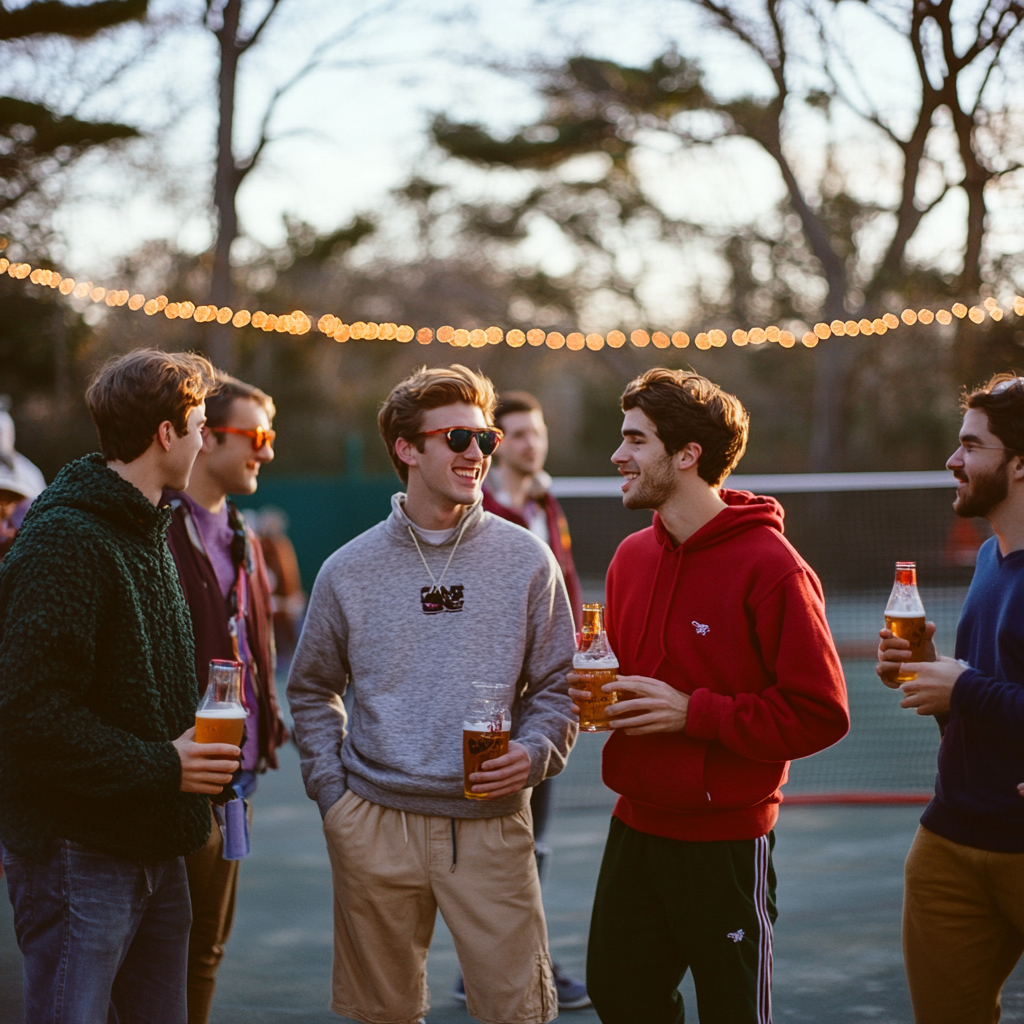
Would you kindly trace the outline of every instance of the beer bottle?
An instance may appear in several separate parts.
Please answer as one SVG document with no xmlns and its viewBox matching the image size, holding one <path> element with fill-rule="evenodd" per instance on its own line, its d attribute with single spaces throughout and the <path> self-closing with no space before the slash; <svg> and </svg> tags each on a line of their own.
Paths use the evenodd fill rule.
<svg viewBox="0 0 1024 1024">
<path fill-rule="evenodd" d="M 603 604 L 585 604 L 583 608 L 584 618 L 577 651 L 573 661 L 573 669 L 579 679 L 576 689 L 586 690 L 592 695 L 588 698 L 582 698 L 577 702 L 580 708 L 579 722 L 581 731 L 593 732 L 608 731 L 610 727 L 606 715 L 606 709 L 618 701 L 619 691 L 605 692 L 600 687 L 617 679 L 619 666 L 606 634 L 603 622 Z"/>
<path fill-rule="evenodd" d="M 918 662 L 924 659 L 926 642 L 925 611 L 917 588 L 916 562 L 896 562 L 895 581 L 885 612 L 886 628 L 896 636 L 909 641 L 913 661 Z M 897 683 L 916 679 L 916 673 L 901 670 L 896 677 Z"/>
<path fill-rule="evenodd" d="M 241 695 L 243 664 L 235 661 L 216 659 L 210 662 L 207 688 L 196 711 L 196 724 L 195 743 L 226 743 L 241 747 L 247 714 Z"/>
</svg>

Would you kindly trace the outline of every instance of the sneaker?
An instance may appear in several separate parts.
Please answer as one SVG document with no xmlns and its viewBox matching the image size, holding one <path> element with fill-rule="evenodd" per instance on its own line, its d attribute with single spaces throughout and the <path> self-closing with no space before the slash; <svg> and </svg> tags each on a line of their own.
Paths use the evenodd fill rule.
<svg viewBox="0 0 1024 1024">
<path fill-rule="evenodd" d="M 558 1006 L 560 1010 L 582 1009 L 592 1005 L 583 982 L 564 973 L 557 963 L 552 963 L 552 970 L 558 998 Z"/>
<path fill-rule="evenodd" d="M 463 1003 L 467 1002 L 464 984 L 463 977 L 460 971 L 457 977 L 452 994 L 455 999 Z"/>
</svg>

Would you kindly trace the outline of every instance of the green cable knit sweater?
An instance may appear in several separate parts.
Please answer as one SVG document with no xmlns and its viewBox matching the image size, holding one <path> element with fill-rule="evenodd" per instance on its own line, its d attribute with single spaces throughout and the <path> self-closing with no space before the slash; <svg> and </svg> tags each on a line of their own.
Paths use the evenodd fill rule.
<svg viewBox="0 0 1024 1024">
<path fill-rule="evenodd" d="M 69 463 L 31 507 L 13 547 L 0 569 L 0 840 L 12 852 L 44 863 L 60 838 L 80 842 L 112 856 L 139 861 L 156 861 L 193 852 L 205 844 L 212 821 L 207 797 L 180 792 L 180 759 L 170 742 L 193 725 L 197 698 L 191 622 L 166 539 L 171 510 L 155 508 L 139 490 L 109 469 L 98 454 Z"/>
</svg>

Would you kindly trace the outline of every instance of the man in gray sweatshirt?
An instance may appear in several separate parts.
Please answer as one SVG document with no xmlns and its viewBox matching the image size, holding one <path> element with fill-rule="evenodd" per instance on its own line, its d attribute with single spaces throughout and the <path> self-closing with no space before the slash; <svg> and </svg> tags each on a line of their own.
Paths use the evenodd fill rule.
<svg viewBox="0 0 1024 1024">
<path fill-rule="evenodd" d="M 292 665 L 288 690 L 307 793 L 321 808 L 334 879 L 335 923 L 332 1011 L 370 1024 L 412 1024 L 429 1011 L 425 961 L 438 908 L 454 938 L 464 975 L 469 1013 L 483 1022 L 544 1024 L 558 1014 L 533 845 L 528 789 L 562 770 L 578 729 L 565 689 L 574 649 L 572 615 L 561 573 L 549 548 L 526 530 L 482 510 L 481 487 L 501 435 L 491 424 L 495 398 L 490 380 L 459 365 L 418 371 L 395 387 L 379 414 L 380 431 L 407 493 L 393 496 L 391 517 L 341 548 L 325 562 L 314 585 L 305 626 Z M 513 716 L 508 754 L 484 763 L 469 782 L 486 800 L 463 796 L 462 730 L 473 681 L 501 684 Z M 351 685 L 351 722 L 341 701 L 347 687 Z"/>
</svg>

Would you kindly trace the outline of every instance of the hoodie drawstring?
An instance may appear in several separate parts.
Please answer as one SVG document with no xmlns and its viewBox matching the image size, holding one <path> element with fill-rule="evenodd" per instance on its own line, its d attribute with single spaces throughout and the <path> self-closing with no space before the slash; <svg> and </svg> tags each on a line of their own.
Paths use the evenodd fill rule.
<svg viewBox="0 0 1024 1024">
<path fill-rule="evenodd" d="M 449 872 L 453 872 L 456 870 L 457 858 L 457 849 L 456 826 L 455 819 L 451 817 L 450 822 L 451 826 L 452 848 L 452 864 Z"/>
<path fill-rule="evenodd" d="M 403 832 L 405 844 L 408 845 L 409 840 L 408 833 L 407 824 L 406 813 L 403 809 L 402 811 L 400 811 L 403 828 Z"/>
</svg>

